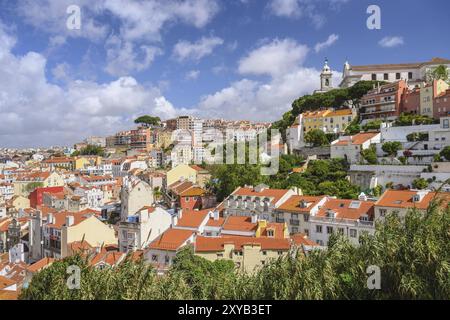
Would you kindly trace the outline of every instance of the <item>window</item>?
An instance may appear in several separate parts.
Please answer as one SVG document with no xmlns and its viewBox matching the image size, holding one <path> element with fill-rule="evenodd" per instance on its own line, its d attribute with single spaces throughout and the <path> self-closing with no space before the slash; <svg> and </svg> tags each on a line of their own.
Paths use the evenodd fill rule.
<svg viewBox="0 0 450 320">
<path fill-rule="evenodd" d="M 413 73 L 412 72 L 408 72 L 408 78 L 410 81 L 413 77 Z"/>
<path fill-rule="evenodd" d="M 298 227 L 292 227 L 292 233 L 294 234 L 298 233 Z"/>
<path fill-rule="evenodd" d="M 355 229 L 350 229 L 350 237 L 355 238 L 357 237 L 357 230 Z"/>
<path fill-rule="evenodd" d="M 322 240 L 318 240 L 316 241 L 318 245 L 323 246 L 323 241 Z"/>
<path fill-rule="evenodd" d="M 401 76 L 401 74 L 400 73 L 396 73 L 396 79 L 399 80 L 400 80 Z"/>
<path fill-rule="evenodd" d="M 169 264 L 170 262 L 170 258 L 167 254 L 165 257 L 165 264 Z"/>
<path fill-rule="evenodd" d="M 332 234 L 333 232 L 333 227 L 329 226 L 327 226 L 327 234 Z"/>
<path fill-rule="evenodd" d="M 308 222 L 309 220 L 309 215 L 308 214 L 304 214 L 303 216 L 304 222 Z"/>
<path fill-rule="evenodd" d="M 322 226 L 320 225 L 316 225 L 316 233 L 322 233 Z"/>
<path fill-rule="evenodd" d="M 443 120 L 443 128 L 449 128 L 449 126 L 450 124 L 448 119 L 444 119 L 446 120 Z"/>
<path fill-rule="evenodd" d="M 152 255 L 152 260 L 153 262 L 157 262 L 158 260 L 158 255 Z"/>
<path fill-rule="evenodd" d="M 342 235 L 344 234 L 344 228 L 338 228 L 338 233 Z"/>
<path fill-rule="evenodd" d="M 376 74 L 372 74 L 372 79 L 373 81 L 377 80 L 377 78 Z"/>
<path fill-rule="evenodd" d="M 384 76 L 384 80 L 389 80 L 389 77 L 388 73 L 385 73 Z"/>
<path fill-rule="evenodd" d="M 309 236 L 309 229 L 304 229 L 304 232 L 306 236 Z"/>
<path fill-rule="evenodd" d="M 266 256 L 267 255 L 267 251 L 262 251 L 262 254 Z"/>
<path fill-rule="evenodd" d="M 278 255 L 282 255 L 284 253 L 282 251 L 278 251 Z"/>
</svg>

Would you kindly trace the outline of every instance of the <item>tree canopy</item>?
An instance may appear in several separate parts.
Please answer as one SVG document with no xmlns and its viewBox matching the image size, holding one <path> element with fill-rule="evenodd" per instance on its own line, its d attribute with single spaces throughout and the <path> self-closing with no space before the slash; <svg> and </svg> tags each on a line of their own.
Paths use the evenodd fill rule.
<svg viewBox="0 0 450 320">
<path fill-rule="evenodd" d="M 308 132 L 307 132 L 304 138 L 304 141 L 314 147 L 318 147 L 325 146 L 329 144 L 329 141 L 326 134 L 321 130 L 319 129 L 314 129 Z"/>
<path fill-rule="evenodd" d="M 389 141 L 391 142 L 387 142 L 382 145 L 382 150 L 389 156 L 394 157 L 396 156 L 398 151 L 402 149 L 402 145 L 400 142 L 396 141 Z"/>
<path fill-rule="evenodd" d="M 78 151 L 76 151 L 71 155 L 73 156 L 86 155 L 90 155 L 105 156 L 105 153 L 104 148 L 100 147 L 102 146 L 91 145 L 87 145 L 87 146 Z"/>
<path fill-rule="evenodd" d="M 160 124 L 161 123 L 161 119 L 158 117 L 157 117 L 146 115 L 142 116 L 141 116 L 134 120 L 135 123 L 138 124 L 143 124 L 149 126 L 155 126 Z"/>
</svg>

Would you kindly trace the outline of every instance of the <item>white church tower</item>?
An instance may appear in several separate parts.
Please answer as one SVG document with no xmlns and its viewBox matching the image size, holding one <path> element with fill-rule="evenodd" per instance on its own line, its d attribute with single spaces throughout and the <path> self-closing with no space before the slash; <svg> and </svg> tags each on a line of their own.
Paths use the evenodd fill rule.
<svg viewBox="0 0 450 320">
<path fill-rule="evenodd" d="M 313 93 L 323 93 L 332 90 L 333 88 L 332 78 L 333 74 L 328 64 L 328 59 L 325 59 L 325 63 L 323 68 L 321 74 L 320 73 L 321 86 L 320 90 L 317 90 Z"/>
</svg>

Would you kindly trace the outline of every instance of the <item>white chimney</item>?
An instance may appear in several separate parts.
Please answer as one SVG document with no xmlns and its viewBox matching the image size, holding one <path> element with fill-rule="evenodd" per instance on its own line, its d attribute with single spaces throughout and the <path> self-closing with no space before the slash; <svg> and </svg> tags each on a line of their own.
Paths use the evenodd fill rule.
<svg viewBox="0 0 450 320">
<path fill-rule="evenodd" d="M 253 215 L 252 213 L 251 219 L 251 223 L 256 224 L 258 221 L 258 216 L 255 212 Z"/>
<path fill-rule="evenodd" d="M 47 221 L 49 224 L 53 224 L 54 222 L 54 217 L 52 213 L 49 213 L 47 217 Z"/>
<path fill-rule="evenodd" d="M 74 223 L 74 216 L 70 215 L 66 216 L 66 226 L 69 227 L 73 225 Z"/>
<path fill-rule="evenodd" d="M 216 209 L 213 213 L 213 218 L 215 221 L 219 220 L 219 211 L 217 210 Z"/>
<path fill-rule="evenodd" d="M 179 209 L 177 215 L 178 219 L 182 219 L 183 211 L 182 209 Z"/>
</svg>

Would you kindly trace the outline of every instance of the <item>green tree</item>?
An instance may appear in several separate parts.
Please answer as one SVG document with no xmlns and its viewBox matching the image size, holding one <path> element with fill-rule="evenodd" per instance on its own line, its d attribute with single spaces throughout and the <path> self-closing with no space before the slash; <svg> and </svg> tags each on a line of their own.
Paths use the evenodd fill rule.
<svg viewBox="0 0 450 320">
<path fill-rule="evenodd" d="M 71 155 L 73 156 L 86 155 L 90 155 L 105 156 L 105 153 L 104 148 L 100 147 L 102 146 L 91 145 L 87 145 L 87 146 L 78 151 L 76 151 Z"/>
<path fill-rule="evenodd" d="M 449 82 L 450 78 L 449 75 L 449 71 L 446 65 L 439 65 L 439 66 L 433 69 L 429 74 L 430 80 L 445 80 L 443 81 Z"/>
<path fill-rule="evenodd" d="M 403 126 L 422 125 L 433 124 L 434 120 L 433 119 L 428 117 L 428 116 L 414 114 L 406 113 L 402 113 L 394 123 L 395 126 Z"/>
<path fill-rule="evenodd" d="M 329 144 L 329 142 L 326 135 L 323 131 L 318 129 L 315 129 L 310 131 L 305 135 L 304 140 L 307 143 L 313 146 L 314 147 L 318 147 L 325 146 Z"/>
<path fill-rule="evenodd" d="M 361 153 L 361 155 L 365 161 L 369 164 L 374 165 L 378 163 L 375 145 L 371 145 L 370 148 L 362 150 Z"/>
<path fill-rule="evenodd" d="M 441 149 L 440 156 L 444 158 L 448 161 L 450 161 L 450 146 L 445 147 L 442 151 Z"/>
<path fill-rule="evenodd" d="M 402 149 L 402 145 L 400 142 L 396 141 L 391 141 L 393 142 L 387 142 L 382 145 L 382 150 L 389 156 L 394 157 L 396 156 L 398 151 Z"/>
<path fill-rule="evenodd" d="M 159 117 L 155 117 L 147 115 L 143 115 L 145 116 L 141 116 L 134 120 L 135 123 L 138 124 L 142 124 L 148 126 L 156 126 L 160 124 L 161 123 L 161 119 Z"/>
<path fill-rule="evenodd" d="M 421 189 L 426 189 L 428 186 L 428 181 L 423 178 L 418 178 L 414 180 L 412 184 L 413 188 L 423 190 Z"/>
<path fill-rule="evenodd" d="M 25 190 L 30 193 L 34 191 L 37 188 L 43 187 L 43 183 L 41 182 L 31 182 L 26 185 Z"/>
<path fill-rule="evenodd" d="M 369 122 L 361 127 L 363 131 L 375 130 L 379 130 L 382 123 L 382 120 L 376 120 Z"/>
</svg>

